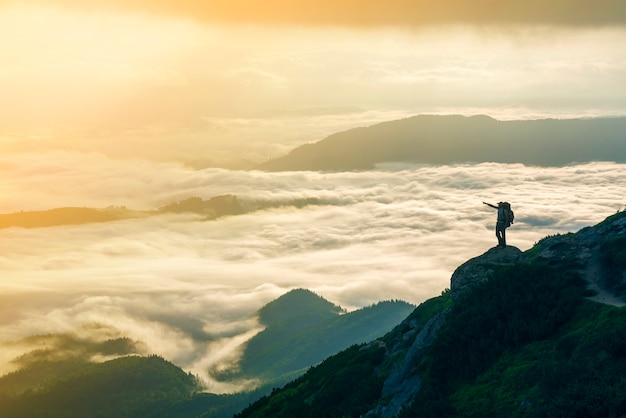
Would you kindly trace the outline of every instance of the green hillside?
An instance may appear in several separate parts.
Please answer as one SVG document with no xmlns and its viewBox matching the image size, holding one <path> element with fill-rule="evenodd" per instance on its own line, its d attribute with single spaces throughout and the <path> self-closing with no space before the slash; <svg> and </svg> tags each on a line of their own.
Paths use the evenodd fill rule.
<svg viewBox="0 0 626 418">
<path fill-rule="evenodd" d="M 283 384 L 329 356 L 354 344 L 366 342 L 385 334 L 406 317 L 416 307 L 405 302 L 397 301 L 386 301 L 349 313 L 344 313 L 342 309 L 307 290 L 297 289 L 289 292 L 260 310 L 261 322 L 267 325 L 266 329 L 251 339 L 247 344 L 236 376 L 250 378 L 264 378 L 270 386 Z"/>
<path fill-rule="evenodd" d="M 352 347 L 328 359 L 299 378 L 242 411 L 237 417 L 424 417 L 617 417 L 626 415 L 626 309 L 592 301 L 594 292 L 587 289 L 591 281 L 610 285 L 609 278 L 622 285 L 626 278 L 623 238 L 626 234 L 626 212 L 621 212 L 594 227 L 563 236 L 548 237 L 529 250 L 521 261 L 512 265 L 493 264 L 487 278 L 453 299 L 449 291 L 418 306 L 410 316 L 386 336 L 371 343 Z M 589 277 L 589 265 L 600 262 L 600 277 Z M 475 264 L 485 271 L 486 256 L 476 258 Z"/>
<path fill-rule="evenodd" d="M 177 367 L 156 356 L 148 357 L 129 356 L 101 363 L 84 364 L 64 375 L 59 375 L 43 387 L 33 387 L 16 398 L 4 395 L 0 399 L 0 406 L 3 417 L 133 417 L 160 417 L 160 410 L 171 407 L 174 403 L 189 399 L 195 390 L 199 389 L 194 377 L 185 373 Z"/>
<path fill-rule="evenodd" d="M 350 313 L 307 290 L 296 288 L 259 310 L 259 320 L 267 327 L 247 344 L 239 369 L 221 378 L 257 377 L 264 382 L 256 392 L 222 395 L 203 393 L 196 377 L 158 356 L 142 356 L 144 345 L 127 337 L 91 339 L 68 334 L 30 337 L 14 344 L 39 347 L 14 360 L 19 369 L 0 378 L 0 417 L 229 417 L 239 410 L 238 417 L 504 417 L 626 417 L 626 302 L 622 296 L 626 281 L 626 212 L 619 212 L 597 225 L 574 233 L 546 237 L 524 253 L 515 248 L 492 249 L 458 267 L 451 279 L 451 288 L 415 307 L 401 302 L 384 302 Z M 116 335 L 112 330 L 94 326 L 99 335 Z M 290 377 L 296 379 L 269 393 L 270 385 L 283 384 Z M 94 363 L 94 357 L 113 359 Z"/>
<path fill-rule="evenodd" d="M 12 362 L 19 369 L 0 377 L 0 417 L 23 417 L 229 417 L 271 390 L 273 386 L 282 385 L 327 357 L 353 344 L 366 341 L 385 334 L 410 313 L 415 306 L 400 301 L 384 302 L 346 314 L 344 310 L 310 291 L 303 289 L 295 289 L 264 306 L 258 314 L 266 329 L 248 342 L 241 361 L 241 367 L 219 376 L 224 381 L 244 377 L 259 381 L 259 387 L 251 392 L 222 395 L 203 393 L 203 387 L 197 379 L 177 366 L 157 356 L 144 356 L 145 348 L 142 343 L 125 337 L 110 337 L 119 334 L 117 330 L 95 324 L 75 334 L 59 334 L 34 336 L 15 342 L 2 344 L 7 347 L 32 347 Z M 93 358 L 114 358 L 104 362 L 94 362 Z"/>
</svg>

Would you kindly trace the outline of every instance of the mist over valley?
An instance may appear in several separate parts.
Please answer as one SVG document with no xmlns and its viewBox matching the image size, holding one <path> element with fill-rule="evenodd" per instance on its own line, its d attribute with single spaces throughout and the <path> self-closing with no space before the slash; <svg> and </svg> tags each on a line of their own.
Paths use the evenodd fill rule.
<svg viewBox="0 0 626 418">
<path fill-rule="evenodd" d="M 566 1 L 504 1 L 495 8 L 488 1 L 351 2 L 308 0 L 181 2 L 173 1 L 0 0 L 0 416 L 230 417 L 264 395 L 261 406 L 282 408 L 280 398 L 304 388 L 308 395 L 292 399 L 298 415 L 355 416 L 358 408 L 394 418 L 418 389 L 412 356 L 435 334 L 421 328 L 432 318 L 436 322 L 452 305 L 451 275 L 461 265 L 484 254 L 497 254 L 495 204 L 510 201 L 516 220 L 506 233 L 511 254 L 545 254 L 572 275 L 586 256 L 585 274 L 598 270 L 601 250 L 611 254 L 601 260 L 620 287 L 623 240 L 621 219 L 601 243 L 608 224 L 570 235 L 625 209 L 624 185 L 626 181 L 626 7 L 611 0 L 571 6 Z M 554 292 L 554 283 L 575 284 L 571 277 L 557 277 L 545 265 L 518 270 L 510 276 L 527 278 L 527 270 L 556 278 L 532 288 L 539 289 L 542 303 L 526 303 L 511 315 L 543 309 L 562 296 L 568 304 L 581 301 L 586 291 Z M 609 307 L 556 310 L 573 328 L 555 347 L 576 350 L 577 326 L 600 330 L 604 315 L 617 315 Z M 491 325 L 464 327 L 462 305 L 457 326 L 469 339 Z M 510 306 L 499 296 L 475 307 L 491 306 L 494 312 Z M 507 338 L 520 336 L 513 320 L 503 324 Z M 387 387 L 371 370 L 390 372 Z M 364 390 L 343 402 L 344 389 Z M 536 399 L 515 398 L 514 410 Z M 298 382 L 312 382 L 273 390 L 296 378 Z"/>
<path fill-rule="evenodd" d="M 3 256 L 0 263 L 3 273 L 0 329 L 3 341 L 14 341 L 30 335 L 70 332 L 95 324 L 116 329 L 122 335 L 140 342 L 145 348 L 202 377 L 209 390 L 218 393 L 235 388 L 213 380 L 209 371 L 222 369 L 238 362 L 241 344 L 261 330 L 254 313 L 265 304 L 294 288 L 307 288 L 350 311 L 385 300 L 402 300 L 416 305 L 446 289 L 453 270 L 464 261 L 494 246 L 495 213 L 480 202 L 507 200 L 513 204 L 517 220 L 509 232 L 509 243 L 525 250 L 546 235 L 574 231 L 622 208 L 625 165 L 602 162 L 547 168 L 492 163 L 438 166 L 410 166 L 354 172 L 321 173 L 308 171 L 278 173 L 216 169 L 195 170 L 172 164 L 122 162 L 89 155 L 64 153 L 64 160 L 55 159 L 54 168 L 64 172 L 57 191 L 42 187 L 47 169 L 38 162 L 30 167 L 28 155 L 16 155 L 5 163 L 18 165 L 31 176 L 6 176 L 6 184 L 20 191 L 21 201 L 11 200 L 21 207 L 68 207 L 80 202 L 87 207 L 106 207 L 112 204 L 132 208 L 178 208 L 187 201 L 201 206 L 216 196 L 233 195 L 241 207 L 254 210 L 217 218 L 182 210 L 162 211 L 150 216 L 108 222 L 31 228 L 11 227 L 0 230 Z M 20 351 L 5 351 L 4 370 L 12 370 L 10 362 Z"/>
</svg>

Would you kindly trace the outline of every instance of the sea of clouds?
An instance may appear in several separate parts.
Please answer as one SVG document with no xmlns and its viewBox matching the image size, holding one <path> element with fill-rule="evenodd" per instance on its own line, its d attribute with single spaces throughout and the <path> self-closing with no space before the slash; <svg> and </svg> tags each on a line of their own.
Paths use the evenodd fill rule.
<svg viewBox="0 0 626 418">
<path fill-rule="evenodd" d="M 68 206 L 104 207 L 113 205 L 136 209 L 150 209 L 195 195 L 205 199 L 222 194 L 236 194 L 242 203 L 251 207 L 258 201 L 287 202 L 302 198 L 315 198 L 315 204 L 298 208 L 290 205 L 207 221 L 196 214 L 164 215 L 107 223 L 32 229 L 12 228 L 0 230 L 0 344 L 32 335 L 76 331 L 95 323 L 118 330 L 120 334 L 145 343 L 147 352 L 156 353 L 203 377 L 210 391 L 221 392 L 243 388 L 237 383 L 214 382 L 208 371 L 236 363 L 239 345 L 260 329 L 254 313 L 266 303 L 294 288 L 307 288 L 350 311 L 382 300 L 399 299 L 416 304 L 443 292 L 455 267 L 495 246 L 495 211 L 481 202 L 510 201 L 517 219 L 508 232 L 508 244 L 526 250 L 545 235 L 577 231 L 625 208 L 626 165 L 600 162 L 556 168 L 543 168 L 491 163 L 474 165 L 436 166 L 385 165 L 371 171 L 332 173 L 304 172 L 271 173 L 217 169 L 194 170 L 179 164 L 110 159 L 100 154 L 55 151 L 47 154 L 21 153 L 0 157 L 0 213 Z M 0 359 L 0 371 L 11 370 L 6 366 L 17 352 L 6 349 Z"/>
</svg>

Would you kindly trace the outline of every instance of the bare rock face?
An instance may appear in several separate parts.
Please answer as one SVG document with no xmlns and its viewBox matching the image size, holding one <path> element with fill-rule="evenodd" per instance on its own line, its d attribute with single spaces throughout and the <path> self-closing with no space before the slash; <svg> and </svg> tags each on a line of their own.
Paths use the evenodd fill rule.
<svg viewBox="0 0 626 418">
<path fill-rule="evenodd" d="M 469 260 L 457 268 L 451 277 L 450 295 L 453 300 L 458 300 L 462 294 L 474 286 L 487 280 L 496 266 L 511 265 L 524 261 L 525 257 L 524 253 L 516 247 L 512 246 L 508 246 L 503 248 L 496 247 L 492 248 L 483 254 Z"/>
</svg>

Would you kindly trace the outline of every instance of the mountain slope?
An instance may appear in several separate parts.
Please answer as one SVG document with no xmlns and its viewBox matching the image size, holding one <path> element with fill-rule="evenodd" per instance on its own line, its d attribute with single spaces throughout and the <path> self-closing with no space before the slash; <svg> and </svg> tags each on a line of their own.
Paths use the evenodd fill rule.
<svg viewBox="0 0 626 418">
<path fill-rule="evenodd" d="M 554 120 L 498 121 L 486 116 L 456 116 L 419 115 L 414 117 L 377 124 L 366 128 L 357 128 L 334 134 L 318 142 L 300 146 L 285 156 L 273 159 L 257 166 L 259 170 L 278 171 L 317 170 L 322 171 L 366 170 L 384 162 L 405 162 L 429 164 L 448 164 L 470 162 L 524 163 L 528 165 L 555 166 L 600 160 L 626 162 L 626 118 L 611 118 Z"/>
<path fill-rule="evenodd" d="M 4 343 L 0 348 L 30 347 L 29 351 L 12 361 L 21 369 L 0 377 L 0 417 L 64 417 L 72 410 L 71 416 L 128 417 L 229 417 L 276 386 L 296 377 L 325 358 L 353 344 L 367 341 L 385 334 L 410 313 L 415 307 L 405 302 L 384 302 L 349 313 L 310 291 L 296 288 L 259 309 L 259 316 L 266 329 L 248 342 L 239 369 L 221 375 L 223 380 L 245 377 L 259 381 L 261 387 L 251 392 L 223 395 L 200 393 L 203 389 L 196 378 L 175 365 L 155 356 L 140 356 L 146 349 L 142 343 L 118 336 L 119 332 L 111 328 L 95 325 L 80 330 L 75 334 L 60 334 L 36 336 L 12 343 Z M 101 363 L 94 362 L 94 358 L 115 358 Z"/>
<path fill-rule="evenodd" d="M 65 375 L 58 376 L 55 381 L 42 388 L 36 387 L 23 393 L 20 397 L 0 396 L 0 405 L 3 417 L 62 417 L 67 416 L 86 417 L 90 416 L 147 417 L 160 417 L 160 410 L 183 400 L 189 399 L 193 392 L 199 389 L 194 377 L 187 374 L 172 364 L 158 357 L 145 357 L 131 356 L 96 364 L 88 364 Z"/>
<path fill-rule="evenodd" d="M 241 362 L 236 372 L 225 373 L 224 377 L 263 379 L 265 386 L 281 385 L 301 374 L 308 368 L 320 362 L 327 357 L 354 344 L 366 342 L 385 334 L 406 317 L 416 307 L 401 301 L 386 301 L 348 313 L 317 295 L 305 289 L 294 289 L 262 308 L 259 312 L 260 321 L 267 327 L 246 343 Z"/>
<path fill-rule="evenodd" d="M 626 254 L 623 246 L 626 235 L 626 212 L 621 212 L 592 227 L 562 236 L 548 237 L 523 254 L 513 249 L 500 250 L 493 249 L 461 266 L 455 272 L 452 290 L 423 303 L 403 322 L 383 338 L 364 345 L 352 347 L 328 359 L 302 376 L 241 412 L 238 417 L 290 416 L 311 417 L 321 410 L 326 417 L 358 416 L 373 417 L 598 416 L 624 416 L 626 412 L 626 319 L 626 310 L 591 301 L 592 293 L 587 287 L 590 282 L 603 283 L 610 278 L 613 286 L 623 286 L 626 281 Z M 591 276 L 588 267 L 595 262 L 594 249 L 598 249 L 599 267 L 592 270 L 602 277 Z"/>
</svg>

